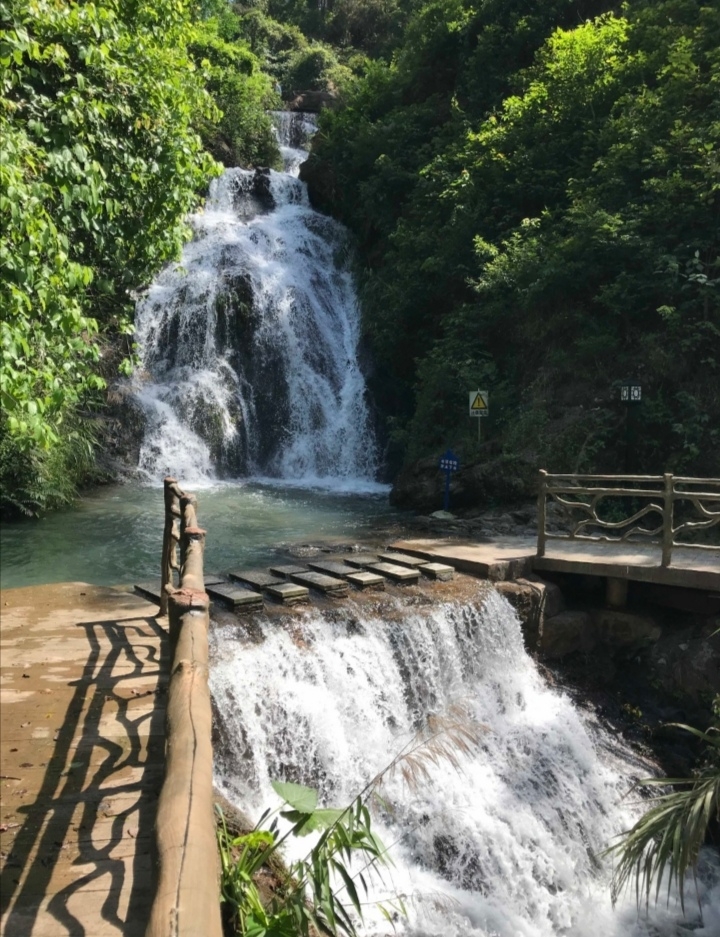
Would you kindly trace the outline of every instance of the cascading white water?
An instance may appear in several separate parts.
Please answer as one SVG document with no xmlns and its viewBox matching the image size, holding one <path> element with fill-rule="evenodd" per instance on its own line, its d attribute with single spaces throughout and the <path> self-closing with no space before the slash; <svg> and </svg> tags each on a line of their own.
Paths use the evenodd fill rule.
<svg viewBox="0 0 720 937">
<path fill-rule="evenodd" d="M 146 415 L 146 430 L 139 461 L 140 470 L 151 480 L 171 471 L 187 483 L 214 477 L 270 476 L 292 483 L 367 488 L 376 475 L 377 456 L 360 362 L 359 310 L 349 263 L 348 235 L 341 225 L 311 209 L 305 185 L 296 177 L 315 123 L 309 114 L 275 114 L 286 171 L 228 169 L 212 183 L 205 209 L 190 219 L 195 234 L 178 264 L 164 269 L 137 305 L 136 330 L 142 368 L 136 380 L 136 396 Z"/>
<path fill-rule="evenodd" d="M 313 610 L 286 630 L 275 621 L 262 627 L 262 642 L 238 641 L 238 629 L 214 626 L 211 686 L 219 717 L 220 742 L 216 747 L 216 779 L 229 798 L 255 815 L 277 802 L 269 781 L 291 780 L 317 787 L 326 806 L 344 806 L 384 767 L 431 715 L 441 714 L 459 700 L 486 729 L 478 752 L 464 760 L 461 773 L 441 762 L 430 780 L 411 790 L 398 775 L 387 781 L 383 795 L 394 807 L 377 825 L 395 863 L 384 886 L 376 884 L 373 899 L 403 894 L 410 918 L 396 922 L 397 930 L 420 937 L 663 937 L 688 933 L 676 901 L 638 917 L 632 897 L 611 910 L 608 863 L 599 858 L 602 849 L 638 815 L 624 799 L 633 781 L 649 772 L 617 740 L 580 713 L 567 697 L 547 687 L 524 649 L 519 622 L 506 601 L 493 592 L 475 605 L 446 604 L 415 610 L 399 607 L 373 617 L 348 604 L 330 620 Z M 685 924 L 706 937 L 720 933 L 720 869 L 707 863 L 700 885 L 704 925 L 690 899 Z M 376 936 L 393 932 L 370 910 L 365 932 Z"/>
</svg>

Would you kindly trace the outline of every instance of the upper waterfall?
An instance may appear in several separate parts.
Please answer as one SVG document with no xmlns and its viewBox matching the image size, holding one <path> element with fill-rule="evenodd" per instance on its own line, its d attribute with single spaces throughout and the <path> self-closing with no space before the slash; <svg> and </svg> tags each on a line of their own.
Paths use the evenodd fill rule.
<svg viewBox="0 0 720 937">
<path fill-rule="evenodd" d="M 245 475 L 276 477 L 290 483 L 358 488 L 372 487 L 377 468 L 377 453 L 360 359 L 360 316 L 350 265 L 351 253 L 347 232 L 340 224 L 310 208 L 305 185 L 296 176 L 315 124 L 309 115 L 280 113 L 274 116 L 286 171 L 228 169 L 212 183 L 205 208 L 190 219 L 194 234 L 179 262 L 164 269 L 137 305 L 136 332 L 142 368 L 136 377 L 136 395 L 147 418 L 138 467 L 150 480 L 170 472 L 188 481 Z"/>
</svg>

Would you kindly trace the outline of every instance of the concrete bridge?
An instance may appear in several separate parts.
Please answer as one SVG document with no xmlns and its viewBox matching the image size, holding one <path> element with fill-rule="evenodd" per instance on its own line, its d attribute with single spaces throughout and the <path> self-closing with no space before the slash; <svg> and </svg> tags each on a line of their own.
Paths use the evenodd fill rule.
<svg viewBox="0 0 720 937">
<path fill-rule="evenodd" d="M 542 470 L 539 481 L 537 537 L 506 537 L 497 542 L 482 543 L 452 539 L 418 539 L 397 541 L 392 547 L 427 559 L 449 563 L 459 570 L 494 580 L 515 579 L 530 572 L 584 575 L 606 578 L 608 585 L 608 603 L 623 606 L 631 582 L 648 584 L 660 590 L 677 589 L 701 591 L 720 598 L 720 479 L 659 476 L 550 475 Z"/>
</svg>

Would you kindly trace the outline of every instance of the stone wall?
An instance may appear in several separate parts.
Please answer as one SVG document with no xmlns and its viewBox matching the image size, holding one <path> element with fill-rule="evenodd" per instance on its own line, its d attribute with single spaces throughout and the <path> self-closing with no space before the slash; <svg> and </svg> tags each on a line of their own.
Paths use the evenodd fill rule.
<svg viewBox="0 0 720 937">
<path fill-rule="evenodd" d="M 622 609 L 607 608 L 603 603 L 601 590 L 567 590 L 533 575 L 516 581 L 495 583 L 495 587 L 513 605 L 521 621 L 528 650 L 540 660 L 553 661 L 575 656 L 602 660 L 607 679 L 611 680 L 619 667 L 629 660 L 641 664 L 647 680 L 658 689 L 673 694 L 686 695 L 696 703 L 705 704 L 720 691 L 720 616 L 687 612 L 647 602 L 637 601 Z"/>
</svg>

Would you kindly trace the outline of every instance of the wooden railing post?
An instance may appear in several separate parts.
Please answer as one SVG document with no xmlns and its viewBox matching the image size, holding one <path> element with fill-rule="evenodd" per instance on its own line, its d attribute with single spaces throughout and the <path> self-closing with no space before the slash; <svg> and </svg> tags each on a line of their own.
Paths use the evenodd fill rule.
<svg viewBox="0 0 720 937">
<path fill-rule="evenodd" d="M 160 600 L 160 616 L 168 615 L 168 587 L 174 585 L 173 571 L 175 564 L 175 541 L 173 535 L 173 528 L 175 517 L 173 510 L 176 498 L 175 489 L 177 482 L 173 477 L 167 476 L 164 480 L 164 509 L 165 513 L 161 567 Z"/>
<path fill-rule="evenodd" d="M 184 569 L 187 543 L 185 533 L 187 529 L 197 527 L 197 498 L 194 494 L 183 492 L 179 500 L 180 520 L 180 566 Z"/>
<path fill-rule="evenodd" d="M 671 563 L 673 542 L 674 484 L 672 473 L 664 473 L 663 512 L 662 545 L 662 556 L 661 563 L 662 567 L 669 567 Z"/>
<path fill-rule="evenodd" d="M 547 470 L 540 470 L 539 475 L 538 510 L 537 529 L 537 556 L 541 557 L 545 555 L 545 551 L 547 535 L 546 532 L 546 507 L 547 485 Z"/>
</svg>

